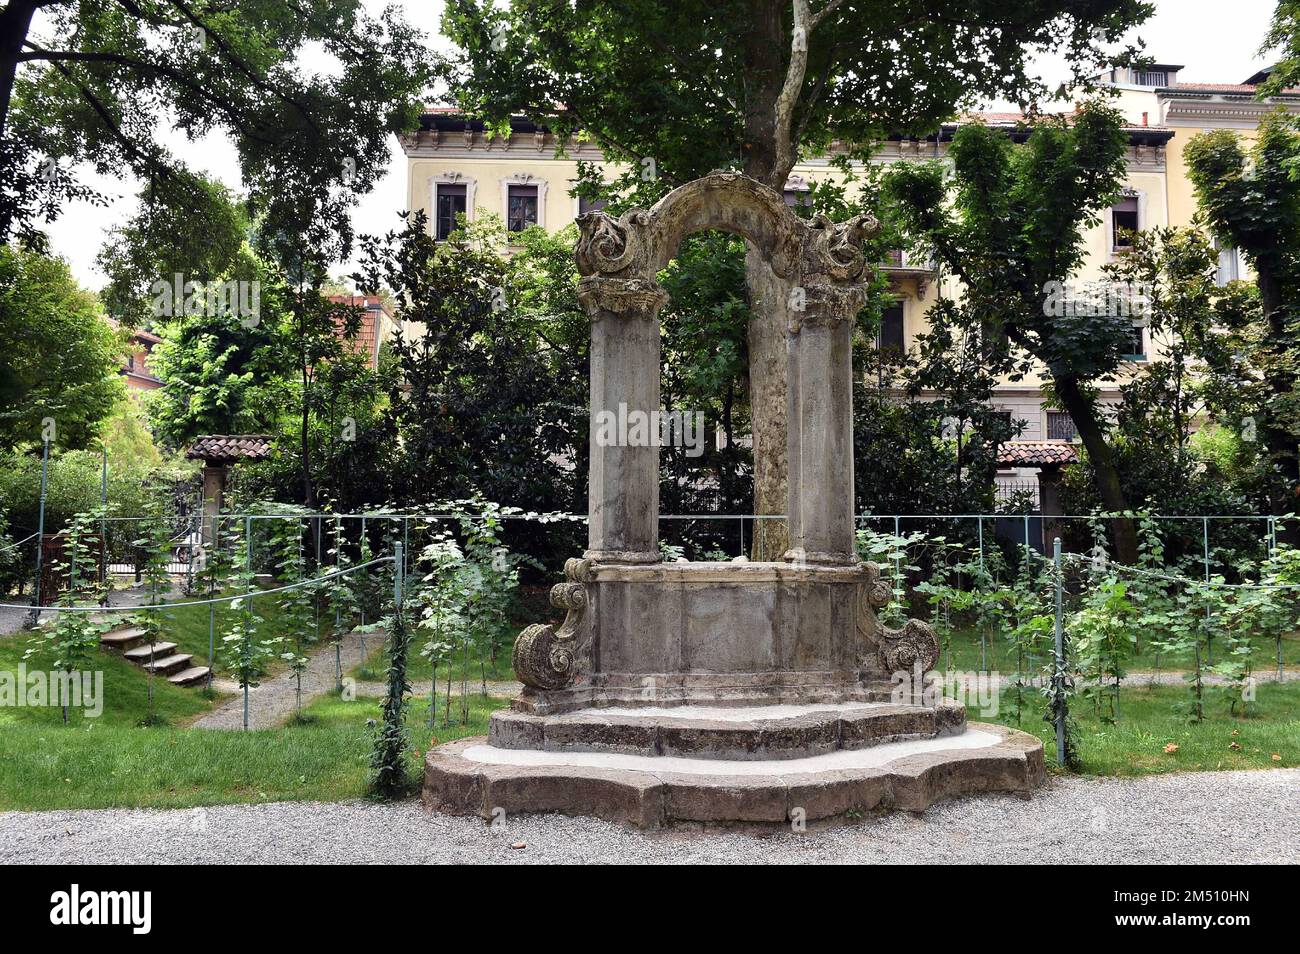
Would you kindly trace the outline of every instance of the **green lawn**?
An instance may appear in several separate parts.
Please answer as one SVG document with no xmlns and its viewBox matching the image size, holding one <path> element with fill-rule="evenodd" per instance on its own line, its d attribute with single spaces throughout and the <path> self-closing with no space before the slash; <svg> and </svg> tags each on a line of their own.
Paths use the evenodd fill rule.
<svg viewBox="0 0 1300 954">
<path fill-rule="evenodd" d="M 5 725 L 0 734 L 0 810 L 127 807 L 171 807 L 292 800 L 338 800 L 365 796 L 371 743 L 366 720 L 379 718 L 379 699 L 365 697 L 349 703 L 333 696 L 318 699 L 306 709 L 307 724 L 250 732 L 165 728 L 144 729 L 90 720 L 68 728 L 45 721 L 20 721 Z M 506 702 L 473 696 L 469 725 L 438 726 L 433 734 L 423 725 L 424 710 L 413 704 L 408 716 L 413 744 L 409 762 L 414 777 L 419 778 L 421 758 L 435 737 L 438 743 L 485 733 L 489 713 Z"/>
<path fill-rule="evenodd" d="M 1135 655 L 1126 662 L 1125 669 L 1133 671 L 1171 671 L 1189 668 L 1193 662 L 1189 653 L 1155 655 L 1149 640 L 1141 640 Z M 953 635 L 951 649 L 951 668 L 960 671 L 977 671 L 981 669 L 981 650 L 979 632 L 964 627 Z M 1016 664 L 1014 649 L 1004 635 L 986 641 L 985 650 L 988 670 L 1009 673 L 1015 672 Z M 1277 650 L 1274 640 L 1257 638 L 1251 641 L 1251 664 L 1256 671 L 1271 672 L 1277 669 Z M 1300 633 L 1292 633 L 1282 639 L 1282 652 L 1284 667 L 1291 670 L 1300 667 Z M 1051 651 L 1050 645 L 1044 645 L 1036 661 L 1031 659 L 1025 664 L 1036 672 L 1045 664 Z M 947 664 L 949 650 L 941 643 L 940 669 Z M 1219 658 L 1220 644 L 1216 642 L 1211 648 L 1216 662 Z"/>
<path fill-rule="evenodd" d="M 1291 767 L 1300 766 L 1300 683 L 1260 684 L 1248 716 L 1231 716 L 1225 692 L 1207 688 L 1204 708 L 1205 720 L 1192 725 L 1186 716 L 1175 712 L 1175 705 L 1189 698 L 1188 690 L 1182 685 L 1137 686 L 1121 690 L 1118 720 L 1109 725 L 1097 718 L 1088 702 L 1076 697 L 1070 710 L 1078 725 L 1079 750 L 1084 774 L 1130 776 L 1170 772 Z M 1036 694 L 1028 696 L 1018 728 L 1042 737 L 1049 764 L 1055 761 L 1054 729 L 1042 720 L 1042 699 Z M 997 716 L 982 716 L 976 707 L 968 706 L 968 719 L 1017 726 L 1009 699 L 1004 691 Z M 1174 752 L 1165 752 L 1168 745 L 1178 746 Z"/>
<path fill-rule="evenodd" d="M 133 727 L 148 713 L 148 677 L 144 670 L 113 653 L 98 651 L 94 657 L 94 669 L 103 672 L 103 713 L 96 718 L 87 718 L 81 710 L 70 710 L 70 727 L 92 728 L 96 726 Z M 159 675 L 153 679 L 155 711 L 166 723 L 177 724 L 207 711 L 216 700 L 206 698 L 201 689 L 177 687 Z M 61 708 L 49 706 L 37 707 L 0 707 L 0 735 L 8 734 L 15 725 L 63 728 Z M 16 673 L 27 646 L 28 633 L 0 637 L 0 669 Z M 44 669 L 38 657 L 25 662 L 28 671 Z"/>
</svg>

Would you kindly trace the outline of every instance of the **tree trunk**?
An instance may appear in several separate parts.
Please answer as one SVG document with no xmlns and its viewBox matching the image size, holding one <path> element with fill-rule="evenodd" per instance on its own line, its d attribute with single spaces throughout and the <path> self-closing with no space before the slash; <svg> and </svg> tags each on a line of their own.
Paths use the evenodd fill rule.
<svg viewBox="0 0 1300 954">
<path fill-rule="evenodd" d="M 1111 449 L 1106 441 L 1095 402 L 1084 395 L 1076 379 L 1069 377 L 1058 377 L 1053 380 L 1056 394 L 1074 422 L 1087 453 L 1104 506 L 1110 512 L 1123 512 L 1129 509 Z M 1131 518 L 1112 518 L 1110 522 L 1115 556 L 1121 563 L 1131 564 L 1137 561 L 1137 542 L 1135 525 Z"/>
<path fill-rule="evenodd" d="M 28 0 L 11 0 L 0 12 L 0 139 L 4 138 L 7 128 L 7 121 L 18 64 L 17 59 L 28 34 L 36 5 Z M 0 218 L 0 240 L 7 238 L 13 223 L 7 214 Z M 16 165 L 22 162 L 22 157 L 14 153 L 9 160 Z M 13 175 L 13 170 L 2 170 L 7 178 Z"/>
<path fill-rule="evenodd" d="M 789 295 L 788 283 L 774 274 L 755 248 L 747 248 L 746 277 L 752 314 L 748 330 L 749 373 L 752 431 L 753 437 L 754 513 L 760 516 L 788 514 L 787 393 L 786 303 Z M 776 561 L 781 559 L 788 545 L 788 528 L 785 519 L 763 519 L 756 522 L 751 559 L 758 561 Z"/>
<path fill-rule="evenodd" d="M 1297 453 L 1297 440 L 1289 429 L 1278 424 L 1275 415 L 1270 414 L 1259 429 L 1267 448 L 1270 460 L 1284 486 L 1271 495 L 1272 511 L 1276 516 L 1294 512 L 1300 483 L 1300 457 Z M 1268 268 L 1256 272 L 1262 308 L 1275 353 L 1285 350 L 1290 333 L 1287 328 L 1280 283 Z M 1276 403 L 1284 407 L 1291 401 L 1296 382 L 1294 375 L 1285 371 L 1283 362 L 1276 362 L 1266 379 Z M 1284 524 L 1279 527 L 1278 539 L 1293 545 L 1300 544 L 1300 528 Z"/>
<path fill-rule="evenodd" d="M 774 274 L 758 250 L 747 244 L 746 283 L 752 315 L 748 330 L 749 374 L 754 471 L 753 512 L 758 515 L 783 515 L 788 513 L 787 400 L 785 334 L 790 285 Z M 785 81 L 785 54 L 789 46 L 784 29 L 785 5 L 764 0 L 751 0 L 749 17 L 752 25 L 745 38 L 745 57 L 749 74 L 749 95 L 745 103 L 744 173 L 781 193 L 790 172 L 790 166 L 781 167 L 776 156 L 776 104 Z M 788 546 L 788 530 L 785 520 L 773 519 L 756 521 L 751 557 L 755 560 L 780 560 Z"/>
<path fill-rule="evenodd" d="M 0 138 L 4 135 L 7 125 L 7 120 L 18 63 L 16 58 L 21 54 L 23 44 L 29 32 L 36 5 L 28 0 L 11 0 L 0 13 Z"/>
</svg>

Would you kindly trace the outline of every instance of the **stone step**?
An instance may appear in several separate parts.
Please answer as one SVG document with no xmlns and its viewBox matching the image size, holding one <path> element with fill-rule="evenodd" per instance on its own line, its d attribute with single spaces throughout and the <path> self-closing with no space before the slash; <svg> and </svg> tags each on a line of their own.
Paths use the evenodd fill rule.
<svg viewBox="0 0 1300 954">
<path fill-rule="evenodd" d="M 965 708 L 948 702 L 933 707 L 872 703 L 815 704 L 717 707 L 696 705 L 586 708 L 563 714 L 539 715 L 511 710 L 493 713 L 489 725 L 491 744 L 499 748 L 578 752 L 604 752 L 646 756 L 667 756 L 740 761 L 791 759 L 893 743 L 962 733 L 965 725 Z"/>
<path fill-rule="evenodd" d="M 130 626 L 116 629 L 101 635 L 100 642 L 103 647 L 120 651 L 132 648 L 140 644 L 146 638 L 146 632 L 142 627 Z"/>
<path fill-rule="evenodd" d="M 161 658 L 171 653 L 178 645 L 173 642 L 158 642 L 150 646 L 147 642 L 123 652 L 124 658 L 139 663 L 147 662 L 152 658 Z"/>
<path fill-rule="evenodd" d="M 721 761 L 630 756 L 613 754 L 507 750 L 488 745 L 483 737 L 465 739 L 432 748 L 426 753 L 423 798 L 426 808 L 453 814 L 474 814 L 489 820 L 503 809 L 508 817 L 528 813 L 588 815 L 645 828 L 682 824 L 764 824 L 789 828 L 791 819 L 806 822 L 843 817 L 854 818 L 878 810 L 922 811 L 938 800 L 974 793 L 997 792 L 1029 793 L 1045 782 L 1043 744 L 1036 736 L 1006 727 L 976 724 L 960 735 L 885 744 L 861 750 L 779 761 Z"/>
<path fill-rule="evenodd" d="M 187 668 L 192 658 L 192 654 L 176 654 L 144 663 L 142 667 L 157 674 L 170 675 Z"/>
<path fill-rule="evenodd" d="M 191 666 L 169 676 L 167 681 L 180 686 L 189 686 L 206 681 L 210 672 L 210 668 L 206 666 Z"/>
</svg>

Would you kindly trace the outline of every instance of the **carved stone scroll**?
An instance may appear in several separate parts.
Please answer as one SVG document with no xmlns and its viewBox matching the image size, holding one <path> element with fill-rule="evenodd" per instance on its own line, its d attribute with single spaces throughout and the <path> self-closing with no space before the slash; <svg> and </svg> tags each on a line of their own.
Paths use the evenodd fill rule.
<svg viewBox="0 0 1300 954">
<path fill-rule="evenodd" d="M 893 598 L 892 588 L 889 582 L 881 577 L 878 565 L 868 563 L 869 580 L 862 585 L 859 599 L 858 632 L 864 643 L 862 663 L 864 669 L 881 666 L 886 673 L 911 672 L 919 665 L 922 674 L 936 666 L 940 653 L 937 635 L 929 625 L 919 620 L 908 620 L 901 629 L 885 627 L 879 620 L 876 611 L 885 607 Z"/>
<path fill-rule="evenodd" d="M 550 624 L 534 624 L 525 628 L 516 639 L 513 651 L 513 668 L 520 681 L 533 688 L 547 690 L 563 689 L 571 685 L 584 667 L 588 647 L 580 637 L 580 631 L 587 604 L 587 583 L 590 578 L 590 561 L 573 558 L 566 561 L 565 570 L 566 581 L 555 585 L 549 594 L 552 605 L 566 610 L 566 617 L 557 630 Z"/>
</svg>

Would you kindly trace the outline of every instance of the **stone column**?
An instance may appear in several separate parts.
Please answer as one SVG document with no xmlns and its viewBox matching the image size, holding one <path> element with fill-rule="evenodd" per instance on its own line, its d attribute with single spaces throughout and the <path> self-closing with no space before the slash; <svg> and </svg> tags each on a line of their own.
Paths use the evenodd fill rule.
<svg viewBox="0 0 1300 954">
<path fill-rule="evenodd" d="M 637 427 L 637 420 L 655 421 L 660 402 L 660 330 L 657 316 L 668 295 L 651 279 L 590 276 L 580 279 L 578 297 L 592 321 L 590 363 L 589 544 L 584 558 L 606 563 L 652 563 L 660 561 L 658 545 L 659 471 L 657 426 Z"/>
<path fill-rule="evenodd" d="M 789 548 L 784 557 L 788 561 L 824 564 L 857 563 L 854 532 L 854 472 L 852 426 L 852 318 L 860 302 L 859 289 L 828 284 L 794 289 L 804 309 L 792 309 L 787 337 L 788 369 Z"/>
<path fill-rule="evenodd" d="M 216 518 L 219 514 L 222 506 L 225 483 L 228 468 L 224 465 L 205 463 L 202 473 L 203 501 L 202 541 L 205 546 L 211 546 L 216 542 L 215 537 Z"/>
</svg>

